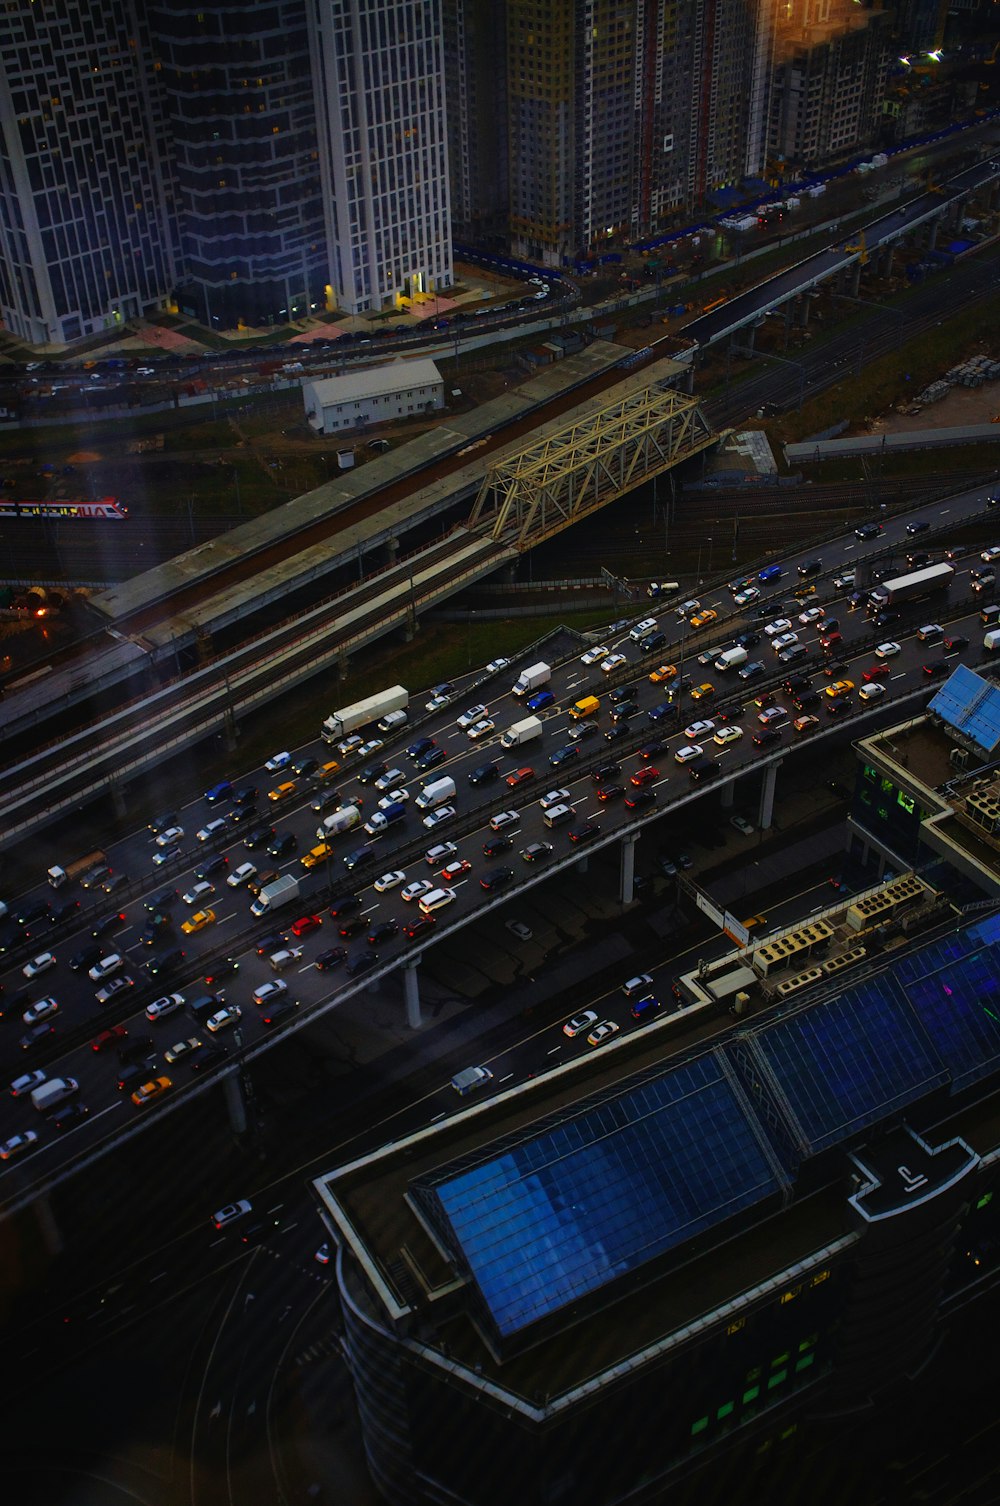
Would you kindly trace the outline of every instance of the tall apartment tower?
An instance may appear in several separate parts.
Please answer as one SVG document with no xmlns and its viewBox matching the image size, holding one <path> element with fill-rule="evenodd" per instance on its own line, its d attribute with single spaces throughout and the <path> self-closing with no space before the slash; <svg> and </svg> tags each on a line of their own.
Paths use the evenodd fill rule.
<svg viewBox="0 0 1000 1506">
<path fill-rule="evenodd" d="M 182 311 L 210 327 L 257 326 L 305 315 L 324 306 L 328 277 L 325 220 L 318 157 L 307 0 L 276 0 L 265 6 L 248 5 L 243 0 L 151 0 L 151 22 L 159 72 L 166 99 L 176 187 L 176 220 L 181 259 L 177 296 Z"/>
<path fill-rule="evenodd" d="M 509 189 L 508 176 L 506 0 L 442 0 L 452 230 L 457 237 L 506 243 Z"/>
<path fill-rule="evenodd" d="M 166 301 L 174 279 L 160 143 L 156 138 L 160 115 L 141 13 L 132 0 L 104 0 L 100 6 L 48 6 L 16 0 L 5 6 L 0 41 L 0 314 L 7 329 L 31 344 L 66 344 L 118 325 Z"/>
<path fill-rule="evenodd" d="M 315 51 L 316 110 L 332 284 L 337 303 L 352 314 L 377 309 L 447 288 L 453 282 L 444 81 L 441 0 L 311 0 L 316 28 Z"/>
</svg>

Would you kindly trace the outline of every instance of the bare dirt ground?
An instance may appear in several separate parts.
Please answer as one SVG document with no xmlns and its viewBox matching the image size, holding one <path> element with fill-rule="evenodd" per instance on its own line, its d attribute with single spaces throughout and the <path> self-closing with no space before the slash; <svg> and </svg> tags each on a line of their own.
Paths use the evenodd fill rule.
<svg viewBox="0 0 1000 1506">
<path fill-rule="evenodd" d="M 989 382 L 976 389 L 957 387 L 952 389 L 945 398 L 934 404 L 925 405 L 918 415 L 905 415 L 891 411 L 883 415 L 871 426 L 873 432 L 897 433 L 920 429 L 986 424 L 997 421 L 998 441 L 1000 441 L 1000 382 Z"/>
</svg>

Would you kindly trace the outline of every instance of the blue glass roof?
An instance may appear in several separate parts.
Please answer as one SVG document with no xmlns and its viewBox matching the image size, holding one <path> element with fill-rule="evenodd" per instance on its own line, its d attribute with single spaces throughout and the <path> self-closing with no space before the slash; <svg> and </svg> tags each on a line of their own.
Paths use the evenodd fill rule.
<svg viewBox="0 0 1000 1506">
<path fill-rule="evenodd" d="M 450 1242 L 452 1254 L 477 1287 L 499 1334 L 510 1335 L 633 1271 L 699 1233 L 779 1191 L 779 1184 L 762 1136 L 716 1053 L 710 1053 L 588 1107 L 576 1116 L 484 1160 L 411 1189 L 427 1205 L 438 1234 Z"/>
<path fill-rule="evenodd" d="M 992 753 L 1000 744 L 1000 689 L 984 679 L 966 666 L 958 666 L 930 702 L 929 709 L 941 717 L 945 723 L 969 738 L 987 753 Z"/>
<path fill-rule="evenodd" d="M 886 974 L 841 995 L 765 1025 L 754 1033 L 753 1048 L 773 1086 L 770 1094 L 765 1082 L 756 1093 L 761 1100 L 775 1097 L 793 1115 L 802 1147 L 813 1154 L 876 1122 L 946 1081 L 948 1074 L 899 989 Z"/>
<path fill-rule="evenodd" d="M 1000 947 L 981 947 L 972 955 L 906 984 L 906 994 L 946 1065 L 955 1086 L 960 1088 L 997 1070 L 1000 1065 Z"/>
</svg>

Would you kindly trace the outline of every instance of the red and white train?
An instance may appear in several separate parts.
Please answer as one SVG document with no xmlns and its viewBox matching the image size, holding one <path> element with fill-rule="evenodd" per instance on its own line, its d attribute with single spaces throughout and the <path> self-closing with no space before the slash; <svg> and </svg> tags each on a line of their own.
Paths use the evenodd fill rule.
<svg viewBox="0 0 1000 1506">
<path fill-rule="evenodd" d="M 37 518 L 62 519 L 110 519 L 121 520 L 127 518 L 128 511 L 124 504 L 114 497 L 107 497 L 97 500 L 27 500 L 21 501 L 0 497 L 0 518 L 32 519 Z"/>
</svg>

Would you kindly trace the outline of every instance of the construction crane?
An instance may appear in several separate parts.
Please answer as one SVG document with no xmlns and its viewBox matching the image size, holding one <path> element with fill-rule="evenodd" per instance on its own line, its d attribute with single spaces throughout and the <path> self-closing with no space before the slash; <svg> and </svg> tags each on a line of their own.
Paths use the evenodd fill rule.
<svg viewBox="0 0 1000 1506">
<path fill-rule="evenodd" d="M 842 250 L 846 253 L 854 252 L 858 253 L 860 265 L 864 266 L 868 264 L 869 258 L 867 250 L 866 239 L 863 229 L 859 234 L 856 241 L 845 243 Z"/>
</svg>

